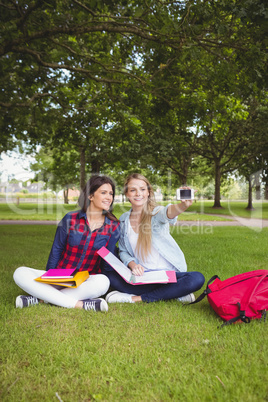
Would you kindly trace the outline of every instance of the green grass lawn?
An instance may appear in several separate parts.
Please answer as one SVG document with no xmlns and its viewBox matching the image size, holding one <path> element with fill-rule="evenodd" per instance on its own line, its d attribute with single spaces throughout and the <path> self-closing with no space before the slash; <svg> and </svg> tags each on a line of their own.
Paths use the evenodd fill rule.
<svg viewBox="0 0 268 402">
<path fill-rule="evenodd" d="M 65 309 L 47 305 L 39 305 L 24 309 L 14 309 L 15 297 L 23 292 L 14 284 L 12 277 L 14 270 L 21 265 L 44 269 L 55 232 L 54 226 L 0 225 L 0 268 L 2 284 L 0 294 L 1 343 L 0 362 L 0 401 L 7 401 L 68 401 L 158 401 L 267 401 L 268 385 L 267 323 L 254 321 L 249 324 L 238 324 L 219 329 L 222 320 L 214 314 L 206 299 L 196 305 L 184 307 L 177 301 L 143 304 L 111 304 L 107 314 Z M 207 279 L 216 273 L 223 279 L 242 272 L 257 269 L 268 269 L 267 247 L 268 229 L 257 232 L 244 227 L 214 227 L 201 233 L 182 231 L 180 227 L 173 227 L 171 232 L 185 254 L 189 270 L 201 270 Z"/>
<path fill-rule="evenodd" d="M 212 209 L 213 201 L 197 201 L 184 213 L 179 216 L 179 220 L 194 221 L 198 220 L 203 221 L 221 221 L 228 220 L 225 215 L 234 216 L 238 216 L 248 218 L 257 218 L 268 219 L 268 202 L 258 203 L 254 204 L 256 208 L 255 210 L 251 212 L 246 210 L 246 203 L 238 202 L 233 202 L 229 204 L 226 202 L 222 202 L 223 208 L 221 209 Z M 77 205 L 48 204 L 43 204 L 21 203 L 18 205 L 10 203 L 0 203 L 0 219 L 5 220 L 51 220 L 60 221 L 61 219 L 67 212 L 78 209 Z M 129 202 L 124 204 L 115 204 L 114 209 L 114 214 L 118 217 L 130 208 Z M 214 215 L 224 215 L 219 217 Z M 165 201 L 163 205 L 168 204 Z"/>
<path fill-rule="evenodd" d="M 233 202 L 223 201 L 221 202 L 222 208 L 218 209 L 213 209 L 213 201 L 200 201 L 193 204 L 187 211 L 194 211 L 198 213 L 212 214 L 227 215 L 234 216 L 238 216 L 246 218 L 253 218 L 268 219 L 268 202 L 266 201 L 253 203 L 254 209 L 253 211 L 246 210 L 247 202 L 231 201 Z"/>
</svg>

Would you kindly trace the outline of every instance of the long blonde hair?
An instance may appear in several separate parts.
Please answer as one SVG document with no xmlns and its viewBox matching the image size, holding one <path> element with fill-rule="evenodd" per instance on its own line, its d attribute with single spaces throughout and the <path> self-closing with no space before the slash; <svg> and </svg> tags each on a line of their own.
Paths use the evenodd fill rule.
<svg viewBox="0 0 268 402">
<path fill-rule="evenodd" d="M 139 227 L 139 233 L 138 237 L 136 250 L 139 256 L 143 259 L 149 255 L 151 251 L 152 239 L 152 232 L 151 223 L 152 213 L 157 204 L 156 203 L 154 193 L 152 186 L 146 177 L 138 173 L 134 173 L 129 175 L 126 180 L 124 186 L 124 194 L 126 195 L 128 189 L 128 185 L 131 179 L 136 179 L 141 180 L 146 183 L 149 194 L 147 203 L 144 206 L 141 215 L 141 221 Z"/>
</svg>

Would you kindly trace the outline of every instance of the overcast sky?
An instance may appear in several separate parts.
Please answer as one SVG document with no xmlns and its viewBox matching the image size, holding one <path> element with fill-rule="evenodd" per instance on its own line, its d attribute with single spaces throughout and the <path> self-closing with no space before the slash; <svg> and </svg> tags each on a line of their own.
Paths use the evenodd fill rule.
<svg viewBox="0 0 268 402">
<path fill-rule="evenodd" d="M 1 175 L 0 180 L 3 182 L 7 181 L 13 178 L 13 177 L 18 180 L 24 181 L 30 179 L 34 177 L 34 173 L 30 172 L 29 167 L 31 165 L 29 164 L 35 160 L 29 156 L 23 156 L 18 153 L 14 152 L 10 152 L 6 153 L 2 153 L 0 159 L 0 167 Z"/>
</svg>

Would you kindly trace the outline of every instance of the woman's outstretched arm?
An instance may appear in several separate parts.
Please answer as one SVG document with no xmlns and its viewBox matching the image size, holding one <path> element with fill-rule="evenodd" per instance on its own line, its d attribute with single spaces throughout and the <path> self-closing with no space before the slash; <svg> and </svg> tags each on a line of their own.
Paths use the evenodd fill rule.
<svg viewBox="0 0 268 402">
<path fill-rule="evenodd" d="M 180 203 L 176 204 L 172 204 L 168 207 L 167 212 L 167 217 L 170 219 L 172 219 L 176 217 L 180 214 L 184 212 L 192 205 L 192 200 L 181 200 Z"/>
</svg>

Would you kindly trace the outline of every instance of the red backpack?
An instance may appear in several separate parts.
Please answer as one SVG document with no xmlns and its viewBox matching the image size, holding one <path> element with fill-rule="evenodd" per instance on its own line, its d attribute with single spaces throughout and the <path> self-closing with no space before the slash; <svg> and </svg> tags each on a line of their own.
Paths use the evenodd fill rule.
<svg viewBox="0 0 268 402">
<path fill-rule="evenodd" d="M 206 295 L 210 304 L 214 310 L 225 322 L 224 326 L 238 321 L 248 323 L 253 319 L 266 318 L 266 310 L 268 307 L 268 270 L 256 270 L 253 271 L 237 275 L 223 281 L 221 281 L 219 277 L 215 275 L 208 281 L 206 289 L 192 304 L 196 303 L 203 299 Z"/>
</svg>

